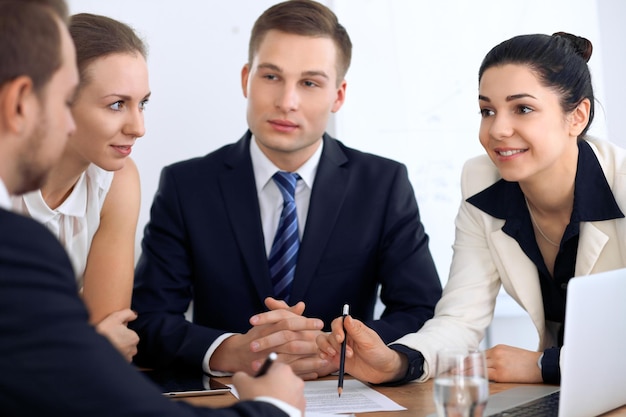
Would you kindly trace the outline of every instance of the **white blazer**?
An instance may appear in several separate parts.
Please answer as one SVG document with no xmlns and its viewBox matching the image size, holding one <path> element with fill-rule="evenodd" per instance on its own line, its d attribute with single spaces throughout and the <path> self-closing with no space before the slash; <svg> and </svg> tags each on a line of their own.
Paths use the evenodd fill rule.
<svg viewBox="0 0 626 417">
<path fill-rule="evenodd" d="M 424 381 L 433 376 L 433 366 L 436 352 L 443 348 L 452 347 L 477 348 L 492 320 L 497 295 L 502 285 L 506 291 L 531 317 L 539 336 L 539 351 L 557 345 L 557 329 L 546 324 L 538 272 L 533 262 L 524 254 L 516 240 L 501 231 L 505 221 L 495 218 L 466 202 L 466 199 L 490 186 L 500 179 L 499 173 L 486 154 L 466 161 L 463 169 L 461 185 L 463 199 L 455 221 L 456 235 L 453 247 L 454 252 L 448 282 L 436 307 L 435 316 L 416 333 L 409 334 L 392 343 L 403 344 L 422 353 L 425 359 L 424 373 L 418 381 Z M 605 221 L 581 223 L 575 276 L 584 275 L 626 267 L 626 218 Z M 608 142 L 590 139 L 589 143 L 596 155 L 619 207 L 626 213 L 626 151 Z"/>
</svg>

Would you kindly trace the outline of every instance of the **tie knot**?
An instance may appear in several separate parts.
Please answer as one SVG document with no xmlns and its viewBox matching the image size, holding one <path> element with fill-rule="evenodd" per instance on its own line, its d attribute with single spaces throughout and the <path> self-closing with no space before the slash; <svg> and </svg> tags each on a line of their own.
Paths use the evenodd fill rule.
<svg viewBox="0 0 626 417">
<path fill-rule="evenodd" d="M 274 181 L 278 187 L 282 195 L 285 202 L 293 202 L 295 199 L 295 189 L 297 181 L 301 177 L 296 173 L 281 171 L 277 171 L 273 176 Z"/>
</svg>

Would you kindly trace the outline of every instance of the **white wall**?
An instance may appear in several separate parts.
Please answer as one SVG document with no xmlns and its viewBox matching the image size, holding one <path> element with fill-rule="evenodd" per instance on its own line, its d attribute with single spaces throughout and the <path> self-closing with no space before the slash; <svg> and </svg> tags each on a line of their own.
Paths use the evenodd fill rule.
<svg viewBox="0 0 626 417">
<path fill-rule="evenodd" d="M 604 49 L 603 60 L 603 77 L 605 81 L 606 88 L 603 101 L 599 104 L 605 107 L 607 118 L 607 128 L 608 134 L 612 141 L 626 148 L 626 136 L 623 132 L 622 118 L 626 109 L 624 98 L 626 94 L 626 82 L 624 82 L 624 74 L 626 74 L 626 25 L 624 24 L 626 16 L 626 2 L 622 0 L 596 0 L 598 5 L 598 13 L 600 29 L 600 40 Z"/>
<path fill-rule="evenodd" d="M 275 1 L 268 0 L 207 1 L 201 0 L 68 0 L 71 13 L 87 12 L 107 15 L 131 25 L 149 45 L 148 61 L 152 94 L 145 116 L 147 133 L 134 147 L 132 155 L 140 170 L 142 190 L 142 202 L 136 244 L 138 256 L 144 224 L 149 220 L 149 209 L 157 187 L 161 168 L 173 162 L 205 154 L 224 144 L 235 141 L 246 131 L 245 101 L 240 89 L 240 71 L 247 58 L 247 44 L 250 30 L 255 19 Z"/>
<path fill-rule="evenodd" d="M 612 129 L 611 137 L 619 138 L 616 124 L 626 111 L 623 76 L 626 71 L 624 48 L 625 2 L 618 0 L 545 0 L 473 2 L 462 0 L 428 1 L 400 0 L 324 0 L 333 8 L 350 34 L 354 45 L 353 64 L 347 75 L 348 86 L 346 103 L 335 118 L 331 132 L 348 145 L 401 161 L 408 166 L 426 228 L 431 237 L 431 248 L 443 282 L 447 279 L 454 233 L 453 221 L 460 199 L 458 183 L 462 161 L 482 151 L 478 143 L 477 70 L 484 55 L 495 44 L 517 34 L 567 31 L 587 37 L 594 43 L 594 53 L 590 62 L 597 96 L 600 102 L 592 133 L 606 137 L 607 125 Z M 135 147 L 133 154 L 141 173 L 143 196 L 137 240 L 137 252 L 162 166 L 176 161 L 205 154 L 224 144 L 236 141 L 245 130 L 245 103 L 240 86 L 240 70 L 246 59 L 249 32 L 254 19 L 275 0 L 237 0 L 220 2 L 208 0 L 69 0 L 71 13 L 88 12 L 108 15 L 132 25 L 150 45 L 149 62 L 152 96 L 146 115 L 147 134 Z M 497 314 L 517 319 L 521 313 L 505 299 Z"/>
<path fill-rule="evenodd" d="M 337 135 L 347 144 L 401 161 L 407 164 L 440 273 L 445 282 L 452 252 L 450 247 L 454 238 L 453 220 L 460 202 L 459 177 L 463 162 L 471 156 L 484 153 L 478 142 L 479 117 L 477 99 L 477 72 L 484 55 L 496 44 L 517 34 L 530 33 L 551 33 L 562 30 L 588 37 L 596 45 L 591 63 L 597 95 L 603 97 L 602 60 L 602 46 L 599 37 L 595 2 L 586 0 L 558 1 L 529 0 L 522 2 L 490 2 L 487 8 L 465 0 L 451 0 L 439 2 L 424 2 L 401 0 L 336 0 L 333 5 L 352 36 L 355 46 L 353 65 L 348 74 L 347 102 L 337 116 Z M 603 116 L 600 111 L 593 126 L 595 132 L 604 137 Z"/>
<path fill-rule="evenodd" d="M 597 2 L 586 0 L 529 0 L 522 2 L 505 1 L 476 3 L 463 0 L 430 1 L 390 0 L 334 0 L 332 6 L 349 31 L 355 45 L 353 63 L 348 75 L 347 102 L 337 116 L 337 136 L 350 145 L 404 162 L 408 167 L 426 229 L 431 238 L 431 247 L 442 281 L 446 282 L 452 254 L 451 245 L 454 239 L 454 220 L 460 201 L 459 179 L 463 162 L 471 156 L 484 153 L 478 141 L 477 71 L 484 55 L 499 42 L 519 34 L 564 31 L 587 37 L 595 46 L 590 63 L 598 104 L 596 117 L 590 133 L 606 138 L 606 116 L 602 110 L 608 107 L 605 94 L 604 47 Z M 529 318 L 514 301 L 502 292 L 496 310 L 496 316 L 486 344 L 507 343 L 535 349 L 537 338 Z M 608 0 L 603 1 L 604 15 L 622 23 L 626 15 L 614 12 L 617 7 Z M 615 52 L 624 50 L 624 36 L 608 50 Z M 622 78 L 617 78 L 610 83 L 624 85 Z M 611 57 L 621 56 L 623 69 L 623 53 L 613 53 Z M 618 105 L 625 109 L 622 99 Z"/>
</svg>

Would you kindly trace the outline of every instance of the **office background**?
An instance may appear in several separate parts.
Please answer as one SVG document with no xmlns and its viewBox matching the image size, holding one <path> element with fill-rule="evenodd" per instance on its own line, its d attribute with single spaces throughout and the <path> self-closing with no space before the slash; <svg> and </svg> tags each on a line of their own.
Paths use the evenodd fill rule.
<svg viewBox="0 0 626 417">
<path fill-rule="evenodd" d="M 626 69 L 626 3 L 621 0 L 545 0 L 470 2 L 462 0 L 424 1 L 418 0 L 326 0 L 321 2 L 333 8 L 353 40 L 353 61 L 346 78 L 348 83 L 346 104 L 332 119 L 329 132 L 349 146 L 395 159 L 407 165 L 427 232 L 431 238 L 431 249 L 443 284 L 447 279 L 454 236 L 454 219 L 460 201 L 459 178 L 463 161 L 482 152 L 478 140 L 477 71 L 483 56 L 496 44 L 518 34 L 564 31 L 587 37 L 595 46 L 590 63 L 597 100 L 597 112 L 591 134 L 605 138 L 626 147 L 626 137 L 619 129 L 620 117 L 626 113 L 626 84 L 623 79 Z M 246 103 L 241 91 L 240 71 L 247 58 L 247 46 L 250 29 L 260 13 L 279 0 L 240 0 L 226 1 L 204 0 L 68 0 L 71 13 L 87 12 L 107 15 L 131 25 L 149 45 L 149 65 L 152 96 L 145 115 L 147 132 L 134 147 L 132 156 L 141 171 L 142 203 L 136 242 L 137 254 L 162 167 L 173 162 L 205 154 L 240 137 L 246 130 L 245 111 Z M 485 344 L 506 343 L 535 349 L 537 340 L 534 329 L 523 311 L 504 293 L 498 299 L 496 316 Z"/>
</svg>

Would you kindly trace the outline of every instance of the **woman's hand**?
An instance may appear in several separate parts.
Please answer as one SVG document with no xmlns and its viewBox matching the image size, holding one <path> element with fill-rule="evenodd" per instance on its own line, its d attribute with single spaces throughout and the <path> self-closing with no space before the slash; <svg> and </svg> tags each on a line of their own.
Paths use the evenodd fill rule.
<svg viewBox="0 0 626 417">
<path fill-rule="evenodd" d="M 506 345 L 498 345 L 485 351 L 486 362 L 489 380 L 496 382 L 527 383 L 543 383 L 542 373 L 537 364 L 541 352 L 530 351 Z"/>
<path fill-rule="evenodd" d="M 124 357 L 129 363 L 137 352 L 137 345 L 139 341 L 138 335 L 132 330 L 127 327 L 127 324 L 137 318 L 137 314 L 133 311 L 129 309 L 125 309 L 110 314 L 104 319 L 96 325 L 96 331 L 107 338 L 111 343 Z"/>
</svg>

